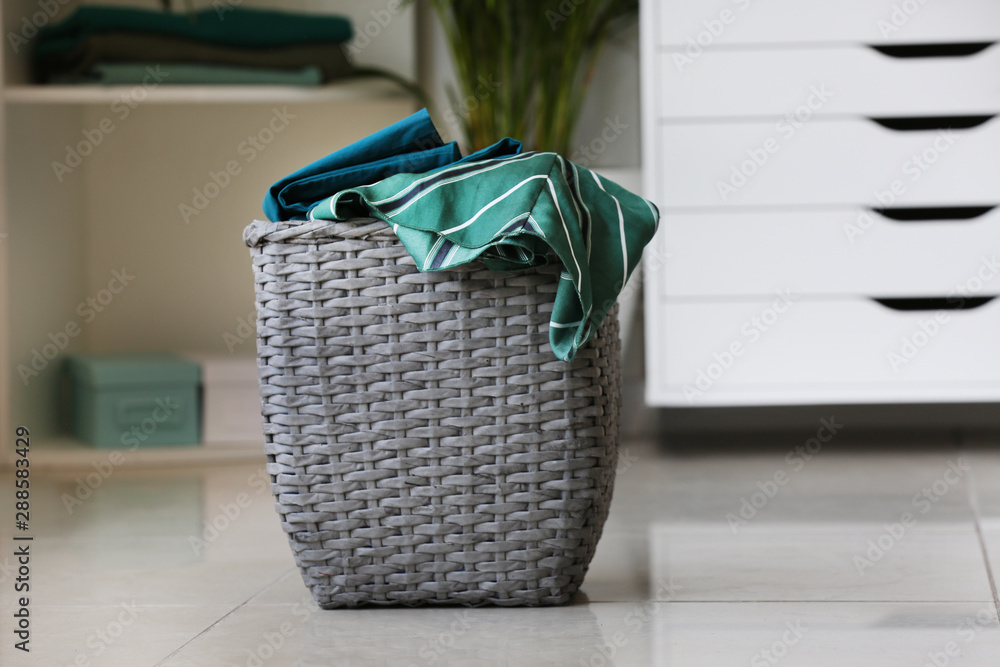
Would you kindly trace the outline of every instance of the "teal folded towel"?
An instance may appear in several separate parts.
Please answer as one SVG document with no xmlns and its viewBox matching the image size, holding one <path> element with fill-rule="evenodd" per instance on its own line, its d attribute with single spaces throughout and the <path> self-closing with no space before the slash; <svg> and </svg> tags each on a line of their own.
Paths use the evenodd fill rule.
<svg viewBox="0 0 1000 667">
<path fill-rule="evenodd" d="M 350 40 L 353 33 L 350 22 L 342 16 L 298 13 L 240 8 L 222 12 L 209 8 L 192 13 L 176 13 L 115 6 L 82 6 L 62 21 L 41 30 L 36 47 L 36 57 L 44 57 L 57 52 L 75 49 L 92 33 L 121 31 L 167 35 L 227 46 L 250 48 L 266 48 L 313 43 L 342 43 Z"/>
</svg>

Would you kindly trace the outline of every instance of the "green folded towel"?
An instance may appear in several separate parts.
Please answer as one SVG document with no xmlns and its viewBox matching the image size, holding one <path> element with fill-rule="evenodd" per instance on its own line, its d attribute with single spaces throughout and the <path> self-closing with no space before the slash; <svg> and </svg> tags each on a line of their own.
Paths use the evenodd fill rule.
<svg viewBox="0 0 1000 667">
<path fill-rule="evenodd" d="M 323 72 L 316 66 L 304 67 L 296 70 L 241 67 L 218 65 L 179 63 L 156 64 L 148 63 L 96 63 L 86 73 L 52 77 L 51 82 L 57 84 L 141 85 L 160 84 L 170 85 L 211 84 L 215 85 L 240 84 L 317 86 L 323 82 Z"/>
</svg>

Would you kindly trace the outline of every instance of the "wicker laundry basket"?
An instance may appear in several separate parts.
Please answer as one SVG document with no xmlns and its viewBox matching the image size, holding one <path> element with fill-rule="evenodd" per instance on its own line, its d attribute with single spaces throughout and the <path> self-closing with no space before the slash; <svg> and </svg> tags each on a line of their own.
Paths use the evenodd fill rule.
<svg viewBox="0 0 1000 667">
<path fill-rule="evenodd" d="M 599 539 L 611 499 L 617 454 L 620 375 L 617 306 L 571 364 L 556 359 L 548 343 L 548 322 L 560 269 L 558 264 L 515 274 L 498 274 L 475 264 L 444 272 L 421 273 L 390 229 L 381 221 L 368 219 L 345 222 L 253 223 L 244 233 L 253 261 L 257 299 L 259 373 L 268 470 L 281 519 L 306 584 L 321 608 L 382 604 L 540 605 L 566 603 L 580 586 Z"/>
</svg>

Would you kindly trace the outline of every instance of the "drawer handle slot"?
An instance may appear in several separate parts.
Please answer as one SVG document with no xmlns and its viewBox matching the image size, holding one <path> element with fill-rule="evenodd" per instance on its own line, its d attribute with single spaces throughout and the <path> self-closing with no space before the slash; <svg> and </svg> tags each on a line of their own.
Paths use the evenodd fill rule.
<svg viewBox="0 0 1000 667">
<path fill-rule="evenodd" d="M 942 43 L 890 45 L 868 45 L 873 49 L 882 54 L 890 57 L 903 59 L 911 58 L 962 57 L 978 54 L 997 42 L 969 42 L 967 43 Z"/>
<path fill-rule="evenodd" d="M 874 301 L 887 308 L 898 311 L 926 311 L 949 310 L 970 310 L 980 307 L 996 298 L 995 296 L 972 297 L 956 296 L 949 297 L 924 297 L 902 298 L 873 298 Z"/>
<path fill-rule="evenodd" d="M 921 131 L 943 129 L 967 129 L 977 127 L 994 118 L 996 114 L 986 115 L 931 116 L 911 117 L 891 117 L 871 118 L 872 121 L 888 129 L 899 131 Z"/>
<path fill-rule="evenodd" d="M 908 117 L 891 117 L 869 118 L 874 122 L 888 129 L 899 131 L 921 131 L 943 129 L 967 129 L 977 127 L 994 118 L 996 114 L 986 115 L 934 116 Z"/>
<path fill-rule="evenodd" d="M 962 207 L 876 207 L 869 209 L 888 219 L 900 222 L 914 222 L 952 220 L 972 220 L 980 217 L 992 211 L 997 206 L 964 206 Z"/>
</svg>

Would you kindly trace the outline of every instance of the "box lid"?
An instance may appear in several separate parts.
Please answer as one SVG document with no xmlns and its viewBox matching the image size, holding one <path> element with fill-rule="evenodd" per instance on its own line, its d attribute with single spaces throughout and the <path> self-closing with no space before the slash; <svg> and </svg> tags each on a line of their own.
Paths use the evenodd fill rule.
<svg viewBox="0 0 1000 667">
<path fill-rule="evenodd" d="M 77 354 L 66 357 L 66 369 L 73 380 L 98 387 L 167 384 L 197 384 L 200 379 L 200 369 L 198 364 L 169 354 Z"/>
</svg>

